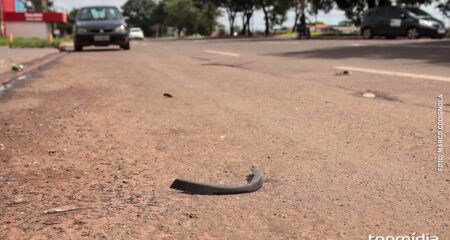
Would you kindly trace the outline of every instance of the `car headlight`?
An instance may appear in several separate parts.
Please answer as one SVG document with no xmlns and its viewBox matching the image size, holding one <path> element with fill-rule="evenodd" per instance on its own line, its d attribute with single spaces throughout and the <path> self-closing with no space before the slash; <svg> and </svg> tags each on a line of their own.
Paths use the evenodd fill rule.
<svg viewBox="0 0 450 240">
<path fill-rule="evenodd" d="M 425 26 L 431 27 L 433 26 L 433 22 L 428 20 L 423 19 L 419 19 L 419 24 Z"/>
<path fill-rule="evenodd" d="M 114 31 L 114 32 L 119 33 L 126 33 L 126 27 L 124 25 L 120 25 L 120 26 L 115 28 Z"/>
</svg>

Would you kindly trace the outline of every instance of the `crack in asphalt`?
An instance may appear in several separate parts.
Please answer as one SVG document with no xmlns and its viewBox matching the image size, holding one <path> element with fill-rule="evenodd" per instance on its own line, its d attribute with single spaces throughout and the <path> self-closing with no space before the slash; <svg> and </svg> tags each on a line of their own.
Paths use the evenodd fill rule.
<svg viewBox="0 0 450 240">
<path fill-rule="evenodd" d="M 243 66 L 248 65 L 254 62 L 248 62 L 236 64 L 232 64 L 220 63 L 215 62 L 213 63 L 205 63 L 200 65 L 205 66 L 222 66 L 226 67 L 239 68 L 246 69 L 248 68 L 243 68 Z"/>
</svg>

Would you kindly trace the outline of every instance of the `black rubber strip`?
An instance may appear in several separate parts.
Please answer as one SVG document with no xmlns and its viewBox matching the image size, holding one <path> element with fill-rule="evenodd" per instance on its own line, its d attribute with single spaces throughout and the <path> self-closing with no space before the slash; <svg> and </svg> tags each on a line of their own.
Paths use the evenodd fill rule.
<svg viewBox="0 0 450 240">
<path fill-rule="evenodd" d="M 251 180 L 248 185 L 240 186 L 227 186 L 212 184 L 205 184 L 192 182 L 187 180 L 183 180 L 177 179 L 173 182 L 170 188 L 180 190 L 192 194 L 213 195 L 237 194 L 253 192 L 258 190 L 262 187 L 263 183 L 262 176 L 260 172 L 256 167 L 252 166 L 251 170 L 253 174 L 253 178 Z"/>
</svg>

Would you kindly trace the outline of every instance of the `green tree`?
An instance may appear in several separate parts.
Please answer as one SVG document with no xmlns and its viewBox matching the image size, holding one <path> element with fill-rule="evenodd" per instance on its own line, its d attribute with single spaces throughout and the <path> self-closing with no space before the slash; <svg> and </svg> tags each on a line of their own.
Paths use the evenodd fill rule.
<svg viewBox="0 0 450 240">
<path fill-rule="evenodd" d="M 214 28 L 216 24 L 216 18 L 219 12 L 218 11 L 217 6 L 210 2 L 209 3 L 201 4 L 192 0 L 165 0 L 165 9 L 167 16 L 165 20 L 165 25 L 177 28 L 179 32 L 182 30 L 186 30 L 186 34 L 191 34 L 196 33 L 204 35 L 209 35 Z"/>
<path fill-rule="evenodd" d="M 240 7 L 241 2 L 245 2 L 246 1 L 232 0 L 222 0 L 218 1 L 218 6 L 222 7 L 226 11 L 228 19 L 230 35 L 233 35 L 235 31 L 235 20 L 237 15 L 239 11 L 241 6 Z"/>
<path fill-rule="evenodd" d="M 258 6 L 260 7 L 264 14 L 265 28 L 265 34 L 266 36 L 270 34 L 270 30 L 271 26 L 276 25 L 283 23 L 286 19 L 286 13 L 288 9 L 292 6 L 292 4 L 291 0 L 258 0 Z"/>
<path fill-rule="evenodd" d="M 57 24 L 57 28 L 62 30 L 64 32 L 70 34 L 72 34 L 73 30 L 73 27 L 75 23 L 76 17 L 78 13 L 78 9 L 76 8 L 74 8 L 68 13 L 67 18 L 67 23 L 63 24 L 64 23 L 59 23 Z"/>
<path fill-rule="evenodd" d="M 257 0 L 248 0 L 244 1 L 239 1 L 239 10 L 241 11 L 242 19 L 242 26 L 243 24 L 242 33 L 244 35 L 251 35 L 250 22 L 250 21 L 257 6 Z"/>
<path fill-rule="evenodd" d="M 194 4 L 199 11 L 199 15 L 198 18 L 199 23 L 197 31 L 202 34 L 210 34 L 214 31 L 217 24 L 217 18 L 220 14 L 220 12 L 218 8 L 220 1 L 218 0 L 194 0 Z"/>
<path fill-rule="evenodd" d="M 165 2 L 161 0 L 153 10 L 151 16 L 151 21 L 150 21 L 153 25 L 153 31 L 156 37 L 159 37 L 166 29 L 165 22 L 166 16 L 167 18 L 167 13 L 165 10 Z"/>
<path fill-rule="evenodd" d="M 338 25 L 341 26 L 353 26 L 353 22 L 349 20 L 343 20 L 339 22 Z"/>
<path fill-rule="evenodd" d="M 184 29 L 189 33 L 195 32 L 197 28 L 197 17 L 198 9 L 194 6 L 193 1 L 189 0 L 165 0 L 165 11 L 167 12 L 167 16 L 165 22 L 168 26 L 172 26 L 176 28 L 180 31 Z"/>
<path fill-rule="evenodd" d="M 275 1 L 272 7 L 270 16 L 271 26 L 282 25 L 287 19 L 287 12 L 292 6 L 292 1 L 290 0 L 278 0 L 276 1 Z"/>
<path fill-rule="evenodd" d="M 450 18 L 450 0 L 447 0 L 447 2 L 443 2 L 438 5 L 438 7 L 443 14 L 449 18 Z"/>
<path fill-rule="evenodd" d="M 152 28 L 155 23 L 155 19 L 153 17 L 154 10 L 157 9 L 157 4 L 152 0 L 128 0 L 122 7 L 124 16 L 128 17 L 128 23 L 133 27 L 137 27 L 141 28 L 146 35 L 152 35 Z"/>
</svg>

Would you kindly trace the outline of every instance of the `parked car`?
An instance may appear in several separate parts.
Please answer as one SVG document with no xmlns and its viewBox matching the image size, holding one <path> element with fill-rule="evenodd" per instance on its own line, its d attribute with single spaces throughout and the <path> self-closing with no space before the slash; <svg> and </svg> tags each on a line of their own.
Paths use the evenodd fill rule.
<svg viewBox="0 0 450 240">
<path fill-rule="evenodd" d="M 132 28 L 130 29 L 129 38 L 132 39 L 144 40 L 144 34 L 141 28 Z"/>
<path fill-rule="evenodd" d="M 82 51 L 84 46 L 102 46 L 117 45 L 126 50 L 130 50 L 129 35 L 129 30 L 123 16 L 120 12 L 117 7 L 109 6 L 95 6 L 91 7 L 83 7 L 78 12 L 74 26 L 74 43 L 75 51 Z"/>
<path fill-rule="evenodd" d="M 384 36 L 388 38 L 394 38 L 400 36 L 406 36 L 410 39 L 415 39 L 422 37 L 442 38 L 446 36 L 447 31 L 443 22 L 438 20 L 421 9 L 413 7 L 407 7 L 389 6 L 387 7 L 379 7 L 370 9 L 364 13 L 361 26 L 361 33 L 364 39 L 370 39 L 376 36 Z"/>
</svg>

